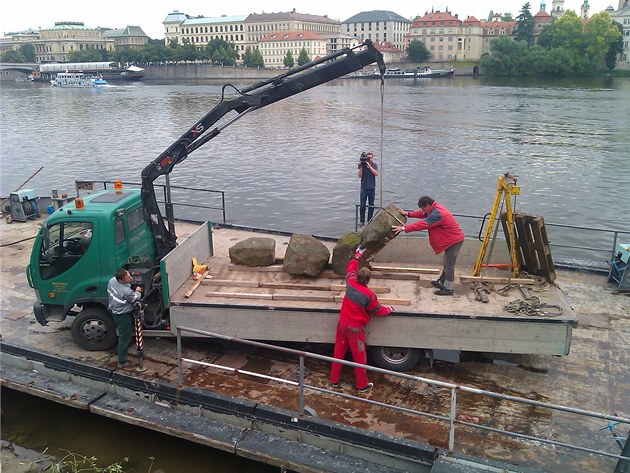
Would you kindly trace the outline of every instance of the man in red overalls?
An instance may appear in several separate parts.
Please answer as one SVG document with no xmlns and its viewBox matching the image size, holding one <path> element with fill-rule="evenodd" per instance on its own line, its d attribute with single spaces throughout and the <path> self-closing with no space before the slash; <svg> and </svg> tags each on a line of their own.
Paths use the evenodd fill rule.
<svg viewBox="0 0 630 473">
<path fill-rule="evenodd" d="M 374 293 L 367 286 L 371 276 L 370 268 L 364 267 L 357 271 L 360 258 L 365 250 L 359 247 L 354 256 L 348 263 L 346 278 L 346 292 L 341 305 L 333 356 L 338 359 L 344 359 L 348 349 L 350 349 L 354 363 L 366 364 L 367 360 L 366 346 L 365 342 L 366 336 L 365 328 L 369 321 L 371 316 L 387 316 L 392 312 L 393 308 L 389 306 L 382 306 Z M 355 367 L 356 389 L 361 392 L 368 391 L 373 387 L 373 383 L 368 383 L 366 369 Z M 339 387 L 342 364 L 333 361 L 331 369 L 330 379 L 333 387 Z"/>
</svg>

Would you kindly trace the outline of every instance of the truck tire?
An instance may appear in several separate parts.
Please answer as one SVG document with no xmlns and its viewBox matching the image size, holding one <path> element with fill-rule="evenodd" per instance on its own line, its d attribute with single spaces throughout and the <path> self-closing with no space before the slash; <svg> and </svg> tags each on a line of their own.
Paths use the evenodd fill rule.
<svg viewBox="0 0 630 473">
<path fill-rule="evenodd" d="M 415 368 L 421 358 L 422 350 L 415 348 L 389 347 L 376 346 L 369 348 L 372 360 L 377 367 L 393 371 L 400 372 L 409 371 Z"/>
<path fill-rule="evenodd" d="M 112 349 L 116 343 L 117 339 L 116 328 L 112 318 L 107 310 L 102 307 L 88 307 L 83 309 L 72 324 L 72 335 L 75 342 L 82 348 L 88 351 L 104 351 Z"/>
</svg>

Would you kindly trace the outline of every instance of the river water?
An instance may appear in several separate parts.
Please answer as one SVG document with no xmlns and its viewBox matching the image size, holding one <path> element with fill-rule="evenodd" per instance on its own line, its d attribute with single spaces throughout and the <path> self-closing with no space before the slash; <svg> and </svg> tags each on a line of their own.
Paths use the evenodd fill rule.
<svg viewBox="0 0 630 473">
<path fill-rule="evenodd" d="M 622 230 L 629 230 L 630 200 L 630 79 L 495 80 L 458 77 L 451 80 L 387 80 L 381 109 L 380 83 L 372 80 L 339 80 L 316 88 L 243 117 L 191 155 L 171 173 L 171 185 L 225 190 L 228 223 L 337 237 L 354 228 L 355 208 L 360 190 L 355 168 L 361 151 L 373 150 L 381 171 L 376 202 L 414 208 L 420 195 L 429 194 L 457 214 L 483 215 L 491 210 L 498 175 L 508 172 L 516 176 L 521 187 L 516 210 L 544 216 L 546 222 Z M 2 85 L 0 195 L 7 195 L 41 166 L 45 168 L 26 185 L 47 196 L 53 188 L 73 188 L 75 179 L 111 180 L 116 178 L 139 183 L 141 170 L 219 102 L 222 84 L 210 82 L 163 84 L 141 83 L 93 89 L 60 89 L 41 84 L 19 83 Z M 559 243 L 583 246 L 585 234 L 567 232 L 549 237 Z M 462 220 L 467 235 L 477 234 L 480 221 Z M 599 235 L 587 235 L 589 246 L 608 247 Z M 178 199 L 198 202 L 199 194 L 191 192 Z M 573 253 L 568 256 L 580 259 L 607 258 Z M 217 221 L 219 213 L 192 216 Z"/>
<path fill-rule="evenodd" d="M 414 209 L 419 196 L 429 194 L 458 214 L 483 215 L 491 209 L 498 175 L 509 172 L 516 176 L 521 187 L 517 210 L 543 216 L 546 222 L 630 231 L 630 79 L 546 80 L 498 80 L 457 77 L 451 80 L 386 81 L 382 109 L 379 81 L 338 80 L 243 117 L 179 165 L 171 175 L 171 185 L 225 190 L 228 223 L 337 237 L 354 228 L 355 207 L 360 189 L 355 168 L 361 151 L 373 150 L 381 171 L 376 201 Z M 26 185 L 40 195 L 49 195 L 52 188 L 73 189 L 75 179 L 140 181 L 140 171 L 216 104 L 220 97 L 221 84 L 208 82 L 168 84 L 141 83 L 85 90 L 52 88 L 44 84 L 2 84 L 0 130 L 0 195 L 7 196 L 41 166 L 45 168 Z M 121 438 L 128 425 L 118 430 L 103 420 L 104 437 L 72 441 L 59 429 L 66 424 L 68 413 L 61 413 L 40 429 L 36 428 L 48 414 L 11 424 L 13 438 L 30 438 L 38 432 L 34 445 L 49 445 L 64 437 L 63 448 L 85 451 L 85 447 L 99 445 L 99 451 L 83 452 L 116 462 L 118 453 L 128 455 L 106 439 Z M 148 469 L 144 457 L 157 456 L 164 471 L 185 471 L 174 465 L 183 458 L 194 463 L 186 471 L 263 471 L 237 462 L 223 464 L 223 457 L 210 460 L 217 469 L 207 470 L 208 455 L 184 443 L 167 452 L 161 446 L 173 443 L 149 436 L 147 447 L 134 457 L 141 472 Z M 565 230 L 549 237 L 564 244 L 606 247 L 610 238 Z M 16 412 L 27 413 L 33 400 L 10 398 Z M 606 259 L 607 254 L 582 254 L 573 250 L 564 256 L 579 259 Z M 467 235 L 477 234 L 479 222 L 462 220 Z M 191 191 L 181 198 L 197 203 L 199 195 Z M 3 405 L 3 438 L 6 431 L 7 411 Z M 220 214 L 194 216 L 217 220 Z M 72 424 L 81 426 L 84 419 L 72 419 Z M 91 427 L 76 427 L 83 432 Z"/>
</svg>

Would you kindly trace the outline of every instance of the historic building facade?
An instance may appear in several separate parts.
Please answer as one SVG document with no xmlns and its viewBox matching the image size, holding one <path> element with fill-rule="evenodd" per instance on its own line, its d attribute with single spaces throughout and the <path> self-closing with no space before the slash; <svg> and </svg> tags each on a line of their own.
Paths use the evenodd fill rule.
<svg viewBox="0 0 630 473">
<path fill-rule="evenodd" d="M 281 31 L 262 36 L 258 41 L 258 46 L 265 63 L 265 67 L 276 68 L 285 68 L 284 59 L 290 50 L 296 65 L 298 57 L 302 50 L 306 50 L 310 61 L 326 55 L 327 42 L 325 38 L 315 33 L 308 31 Z"/>
<path fill-rule="evenodd" d="M 630 70 L 630 0 L 619 0 L 618 10 L 613 11 L 611 7 L 607 10 L 613 20 L 621 25 L 622 25 L 622 31 L 623 47 L 622 52 L 618 55 L 617 60 L 616 68 L 626 70 Z"/>
<path fill-rule="evenodd" d="M 77 51 L 85 51 L 91 49 L 104 50 L 111 52 L 118 46 L 123 47 L 140 48 L 146 44 L 149 38 L 139 26 L 129 26 L 124 29 L 117 30 L 113 29 L 87 27 L 81 22 L 56 22 L 54 26 L 42 29 L 38 31 L 18 32 L 6 34 L 0 45 L 0 51 L 19 48 L 23 44 L 28 43 L 34 46 L 36 57 L 36 61 L 40 63 L 59 62 L 67 62 L 67 57 L 70 52 Z"/>
<path fill-rule="evenodd" d="M 408 33 L 411 21 L 391 11 L 378 10 L 374 11 L 367 11 L 359 13 L 342 22 L 342 30 L 344 34 L 356 36 L 360 41 L 369 39 L 376 43 L 390 43 L 400 50 L 404 51 L 406 47 L 406 37 Z"/>
</svg>

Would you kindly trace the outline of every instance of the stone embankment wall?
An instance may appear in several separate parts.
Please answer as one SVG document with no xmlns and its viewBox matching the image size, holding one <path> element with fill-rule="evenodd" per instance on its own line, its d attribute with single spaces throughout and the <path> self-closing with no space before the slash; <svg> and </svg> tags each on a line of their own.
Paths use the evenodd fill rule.
<svg viewBox="0 0 630 473">
<path fill-rule="evenodd" d="M 143 66 L 145 69 L 144 81 L 180 81 L 222 79 L 238 80 L 242 79 L 252 81 L 274 77 L 287 71 L 287 69 L 257 69 L 241 67 L 224 66 L 219 66 L 207 64 L 167 64 L 163 65 L 157 65 Z M 473 65 L 467 64 L 456 68 L 456 76 L 469 76 L 473 75 Z M 421 67 L 428 66 L 434 69 L 450 69 L 450 64 L 425 64 Z M 418 65 L 412 64 L 405 64 L 404 69 L 413 69 Z M 376 70 L 376 66 L 369 66 L 364 69 L 367 71 Z"/>
</svg>

